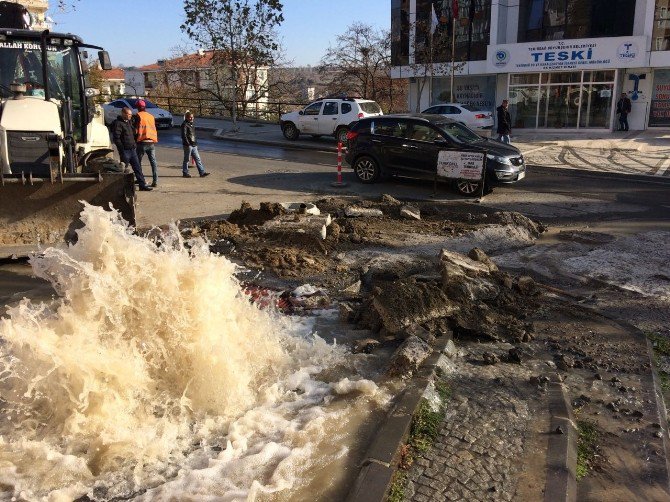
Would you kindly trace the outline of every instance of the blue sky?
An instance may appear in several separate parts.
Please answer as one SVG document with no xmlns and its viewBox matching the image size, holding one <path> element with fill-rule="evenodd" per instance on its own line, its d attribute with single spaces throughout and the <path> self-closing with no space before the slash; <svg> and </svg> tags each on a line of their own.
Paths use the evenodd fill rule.
<svg viewBox="0 0 670 502">
<path fill-rule="evenodd" d="M 105 47 L 109 52 L 114 65 L 145 65 L 173 55 L 175 48 L 187 46 L 188 38 L 178 29 L 184 18 L 182 0 L 79 0 L 73 9 L 62 12 L 52 9 L 48 14 L 55 22 L 54 31 L 69 32 L 79 35 L 88 43 Z M 329 44 L 353 22 L 359 21 L 384 29 L 390 29 L 390 0 L 284 0 L 284 22 L 279 30 L 287 58 L 297 65 L 317 64 Z"/>
</svg>

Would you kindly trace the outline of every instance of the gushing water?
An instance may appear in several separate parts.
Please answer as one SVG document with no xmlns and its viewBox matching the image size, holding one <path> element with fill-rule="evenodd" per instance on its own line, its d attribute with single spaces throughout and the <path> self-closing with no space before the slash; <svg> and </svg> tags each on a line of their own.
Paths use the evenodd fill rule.
<svg viewBox="0 0 670 502">
<path fill-rule="evenodd" d="M 59 296 L 49 303 L 34 303 L 26 299 L 10 308 L 0 324 L 0 482 L 4 495 L 31 500 L 71 500 L 86 495 L 97 500 L 134 496 L 147 500 L 172 499 L 252 500 L 308 483 L 300 475 L 313 465 L 323 465 L 345 454 L 337 424 L 346 419 L 348 406 L 340 403 L 343 398 L 372 408 L 383 400 L 374 383 L 357 377 L 344 351 L 310 334 L 310 323 L 291 319 L 248 302 L 235 276 L 236 266 L 225 258 L 210 254 L 204 241 L 194 241 L 185 246 L 176 228 L 162 236 L 159 244 L 134 235 L 117 213 L 86 205 L 77 243 L 66 248 L 51 248 L 31 259 L 34 274 L 50 281 Z"/>
</svg>

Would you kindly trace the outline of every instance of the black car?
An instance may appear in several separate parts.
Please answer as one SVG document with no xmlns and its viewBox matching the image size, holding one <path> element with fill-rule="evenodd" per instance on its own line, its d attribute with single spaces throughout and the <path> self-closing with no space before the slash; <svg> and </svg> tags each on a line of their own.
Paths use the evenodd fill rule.
<svg viewBox="0 0 670 502">
<path fill-rule="evenodd" d="M 348 133 L 348 145 L 345 159 L 353 169 L 356 176 L 361 183 L 373 183 L 385 175 L 400 175 L 418 178 L 435 179 L 438 155 L 441 150 L 453 150 L 485 152 L 487 157 L 485 182 L 487 186 L 503 183 L 513 183 L 525 177 L 525 164 L 521 152 L 513 146 L 479 136 L 473 130 L 453 120 L 439 115 L 417 114 L 400 114 L 366 118 L 357 122 Z M 454 185 L 460 193 L 469 196 L 476 195 L 480 188 L 480 183 L 466 180 L 457 180 Z"/>
</svg>

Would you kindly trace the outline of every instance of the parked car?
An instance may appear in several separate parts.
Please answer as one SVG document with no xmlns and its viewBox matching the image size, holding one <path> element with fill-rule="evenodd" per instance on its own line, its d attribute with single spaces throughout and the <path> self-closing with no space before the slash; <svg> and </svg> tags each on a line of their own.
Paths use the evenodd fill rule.
<svg viewBox="0 0 670 502">
<path fill-rule="evenodd" d="M 438 114 L 454 120 L 463 124 L 477 131 L 491 130 L 494 124 L 494 120 L 492 112 L 468 105 L 453 103 L 446 103 L 433 106 L 423 111 L 422 114 Z"/>
<path fill-rule="evenodd" d="M 440 115 L 410 114 L 399 114 L 362 119 L 353 126 L 348 134 L 348 145 L 345 160 L 353 169 L 358 180 L 363 183 L 374 183 L 383 176 L 398 175 L 434 180 L 436 174 L 438 155 L 441 150 L 447 149 L 485 152 L 487 160 L 485 182 L 487 186 L 503 183 L 513 183 L 525 178 L 526 170 L 522 154 L 516 147 L 479 136 L 476 132 L 464 125 Z M 477 181 L 457 180 L 454 186 L 462 195 L 475 196 L 480 189 L 481 183 Z"/>
<path fill-rule="evenodd" d="M 115 100 L 109 103 L 103 104 L 105 120 L 105 125 L 110 125 L 121 113 L 121 109 L 125 107 L 129 107 L 135 115 L 138 112 L 137 103 L 141 98 L 126 98 Z M 159 107 L 150 101 L 144 99 L 146 106 L 146 111 L 154 116 L 157 128 L 169 128 L 173 127 L 173 117 L 170 112 Z"/>
<path fill-rule="evenodd" d="M 339 141 L 346 142 L 346 135 L 354 122 L 365 117 L 383 115 L 382 111 L 378 104 L 374 101 L 355 98 L 343 98 L 341 99 L 322 99 L 310 104 L 302 110 L 283 114 L 280 118 L 280 124 L 284 137 L 289 140 L 296 140 L 302 134 L 308 134 L 314 137 L 319 137 L 323 135 L 333 135 Z"/>
</svg>

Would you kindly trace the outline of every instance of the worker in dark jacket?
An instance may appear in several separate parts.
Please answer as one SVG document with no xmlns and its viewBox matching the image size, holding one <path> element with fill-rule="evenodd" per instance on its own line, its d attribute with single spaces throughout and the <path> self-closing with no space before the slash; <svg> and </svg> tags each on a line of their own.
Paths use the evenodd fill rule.
<svg viewBox="0 0 670 502">
<path fill-rule="evenodd" d="M 190 111 L 187 111 L 184 117 L 184 120 L 181 126 L 181 132 L 184 156 L 183 158 L 182 173 L 184 178 L 191 178 L 188 169 L 189 160 L 193 158 L 196 164 L 200 177 L 204 177 L 210 175 L 205 170 L 198 152 L 197 143 L 195 134 L 194 117 Z"/>
<path fill-rule="evenodd" d="M 497 109 L 497 126 L 498 140 L 506 144 L 510 144 L 511 124 L 511 116 L 508 110 L 509 104 L 508 100 L 504 99 L 501 105 Z"/>
<path fill-rule="evenodd" d="M 135 132 L 131 121 L 132 117 L 132 112 L 130 108 L 124 107 L 120 115 L 112 124 L 112 133 L 113 141 L 118 150 L 121 161 L 127 164 L 130 164 L 133 170 L 141 191 L 150 191 L 153 189 L 147 185 L 141 169 L 136 150 Z"/>
<path fill-rule="evenodd" d="M 616 112 L 619 116 L 619 131 L 629 131 L 628 116 L 632 110 L 632 106 L 631 101 L 627 96 L 626 92 L 622 92 L 621 97 L 616 106 Z"/>
</svg>

